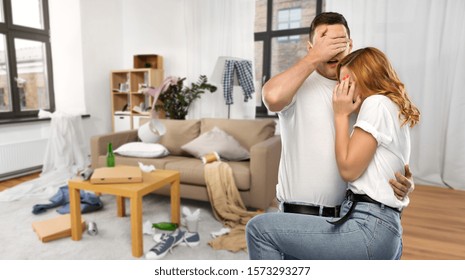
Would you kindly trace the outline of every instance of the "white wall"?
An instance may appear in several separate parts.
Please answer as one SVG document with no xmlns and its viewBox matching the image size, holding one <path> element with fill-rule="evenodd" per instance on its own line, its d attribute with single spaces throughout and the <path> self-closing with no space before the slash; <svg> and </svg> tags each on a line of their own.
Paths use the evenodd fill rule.
<svg viewBox="0 0 465 280">
<path fill-rule="evenodd" d="M 123 42 L 126 40 L 123 32 L 122 9 L 123 0 L 80 0 L 81 31 L 82 41 L 82 51 L 84 75 L 84 91 L 85 105 L 87 113 L 91 115 L 90 121 L 87 127 L 89 136 L 103 134 L 111 131 L 111 116 L 110 81 L 110 72 L 113 70 L 124 69 L 132 66 L 123 64 Z"/>
<path fill-rule="evenodd" d="M 63 1 L 57 0 L 51 0 L 49 3 L 51 30 L 51 40 L 54 77 L 55 101 L 57 110 L 61 109 L 71 113 L 83 114 L 86 110 L 83 97 L 84 87 L 83 69 L 82 58 L 82 47 L 79 6 L 79 0 L 73 0 Z"/>
<path fill-rule="evenodd" d="M 187 72 L 186 58 L 187 44 L 185 33 L 184 0 L 123 0 L 123 32 L 124 36 L 123 47 L 123 58 L 125 67 L 131 68 L 133 65 L 133 55 L 140 54 L 158 54 L 162 55 L 164 60 L 165 76 L 173 75 L 182 77 L 186 76 Z"/>
<path fill-rule="evenodd" d="M 84 91 L 86 112 L 91 115 L 90 121 L 86 127 L 88 136 L 103 134 L 111 131 L 110 71 L 115 70 L 133 68 L 133 56 L 137 54 L 160 54 L 164 57 L 165 77 L 172 74 L 181 75 L 186 75 L 186 44 L 184 36 L 183 0 L 166 1 L 158 0 L 154 1 L 142 0 L 80 0 L 80 6 L 83 66 L 84 72 Z"/>
</svg>

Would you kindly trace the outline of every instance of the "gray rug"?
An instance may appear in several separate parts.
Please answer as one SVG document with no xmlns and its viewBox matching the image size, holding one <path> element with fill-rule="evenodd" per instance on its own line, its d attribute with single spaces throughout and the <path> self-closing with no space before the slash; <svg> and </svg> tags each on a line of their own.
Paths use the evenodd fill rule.
<svg viewBox="0 0 465 280">
<path fill-rule="evenodd" d="M 116 204 L 114 196 L 104 194 L 101 198 L 105 208 L 96 212 L 81 215 L 87 221 L 92 221 L 96 223 L 99 232 L 95 237 L 84 232 L 81 241 L 74 241 L 69 237 L 43 243 L 39 240 L 32 228 L 32 222 L 48 219 L 60 215 L 53 208 L 44 213 L 37 215 L 31 214 L 32 206 L 36 204 L 48 203 L 47 199 L 24 199 L 12 202 L 0 202 L 0 243 L 2 250 L 0 250 L 0 259 L 7 260 L 125 260 L 138 259 L 133 257 L 131 251 L 131 239 L 129 209 L 128 201 L 126 208 L 127 216 L 122 218 L 116 217 Z M 212 238 L 209 233 L 219 231 L 223 225 L 213 217 L 211 207 L 209 203 L 190 200 L 181 200 L 181 207 L 186 206 L 192 211 L 200 207 L 199 235 L 201 240 L 200 245 L 193 247 L 177 246 L 163 258 L 169 260 L 241 260 L 248 259 L 247 253 L 243 251 L 235 253 L 223 250 L 214 250 L 207 244 Z M 170 206 L 169 197 L 154 195 L 147 195 L 143 201 L 143 222 L 147 221 L 156 222 L 169 221 Z M 143 242 L 144 254 L 150 250 L 155 244 L 150 235 L 144 235 Z M 144 255 L 140 259 L 145 259 Z"/>
</svg>

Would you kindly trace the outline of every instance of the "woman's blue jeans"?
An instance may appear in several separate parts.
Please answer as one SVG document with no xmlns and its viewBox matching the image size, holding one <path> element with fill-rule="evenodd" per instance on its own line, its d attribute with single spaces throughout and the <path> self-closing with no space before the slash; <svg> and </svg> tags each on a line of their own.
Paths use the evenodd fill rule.
<svg viewBox="0 0 465 280">
<path fill-rule="evenodd" d="M 364 260 L 379 259 L 400 259 L 402 251 L 402 228 L 399 213 L 389 208 L 370 203 L 358 202 L 349 219 L 341 225 L 331 225 L 327 220 L 339 219 L 300 214 L 286 213 L 266 213 L 255 217 L 249 221 L 246 227 L 246 233 L 248 249 L 250 259 L 306 259 L 323 260 L 334 259 L 338 260 L 347 259 L 351 260 L 360 259 Z M 345 200 L 341 207 L 341 217 L 347 212 L 353 202 Z"/>
</svg>

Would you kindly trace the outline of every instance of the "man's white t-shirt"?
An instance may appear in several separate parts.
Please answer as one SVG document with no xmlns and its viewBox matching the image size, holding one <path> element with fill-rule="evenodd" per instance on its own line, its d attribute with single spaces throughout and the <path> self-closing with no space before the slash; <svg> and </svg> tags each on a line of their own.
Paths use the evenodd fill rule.
<svg viewBox="0 0 465 280">
<path fill-rule="evenodd" d="M 292 102 L 278 114 L 281 133 L 282 147 L 277 188 L 277 199 L 282 202 L 325 206 L 332 207 L 338 205 L 343 201 L 347 185 L 342 179 L 339 174 L 335 157 L 335 140 L 334 117 L 332 105 L 332 92 L 337 81 L 327 79 L 314 71 L 306 80 L 296 94 Z"/>
<path fill-rule="evenodd" d="M 410 198 L 406 197 L 401 201 L 396 198 L 393 190 L 390 186 L 388 181 L 392 178 L 394 173 L 397 172 L 404 174 L 404 166 L 409 162 L 410 154 L 410 127 L 406 124 L 401 126 L 402 121 L 399 117 L 399 109 L 397 105 L 387 97 L 383 95 L 374 95 L 365 99 L 362 104 L 356 123 L 353 127 L 358 127 L 369 133 L 376 139 L 378 146 L 372 160 L 363 174 L 353 182 L 349 182 L 349 189 L 358 194 L 365 194 L 378 201 L 391 207 L 400 208 L 407 206 Z"/>
</svg>

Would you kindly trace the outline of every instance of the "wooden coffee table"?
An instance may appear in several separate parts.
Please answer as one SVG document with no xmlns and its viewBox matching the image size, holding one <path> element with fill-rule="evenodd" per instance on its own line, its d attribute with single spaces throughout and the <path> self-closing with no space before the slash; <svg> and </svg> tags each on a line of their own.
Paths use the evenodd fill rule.
<svg viewBox="0 0 465 280">
<path fill-rule="evenodd" d="M 166 170 L 156 170 L 149 173 L 143 172 L 143 182 L 137 183 L 92 184 L 90 181 L 84 181 L 77 179 L 73 179 L 68 181 L 70 200 L 71 232 L 71 240 L 80 240 L 82 237 L 82 230 L 80 226 L 81 217 L 80 204 L 80 190 L 92 191 L 93 192 L 115 195 L 117 204 L 117 217 L 125 217 L 125 198 L 130 198 L 130 204 L 131 233 L 132 241 L 132 256 L 139 257 L 143 255 L 142 209 L 142 197 L 148 194 L 167 185 L 171 186 L 170 194 L 171 198 L 171 220 L 173 223 L 180 224 L 180 174 L 178 171 Z"/>
</svg>

